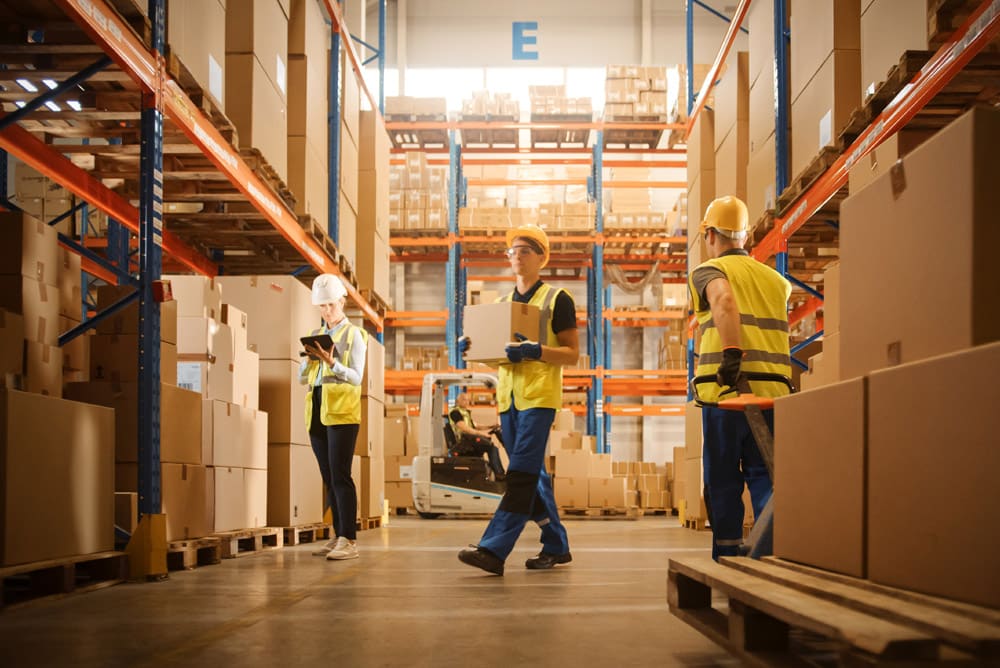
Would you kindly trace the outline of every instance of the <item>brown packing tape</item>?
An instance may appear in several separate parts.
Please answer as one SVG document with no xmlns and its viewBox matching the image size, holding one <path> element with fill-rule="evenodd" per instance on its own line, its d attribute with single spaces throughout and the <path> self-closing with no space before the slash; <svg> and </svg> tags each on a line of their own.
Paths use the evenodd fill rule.
<svg viewBox="0 0 1000 668">
<path fill-rule="evenodd" d="M 36 273 L 36 278 L 40 283 L 44 283 L 45 275 L 45 266 L 43 262 L 37 260 L 35 275 Z"/>
<path fill-rule="evenodd" d="M 48 364 L 50 361 L 50 346 L 42 346 L 42 359 L 43 363 Z"/>
<path fill-rule="evenodd" d="M 906 190 L 906 178 L 904 166 L 902 160 L 898 160 L 890 169 L 890 180 L 894 199 L 898 199 Z"/>
<path fill-rule="evenodd" d="M 250 286 L 254 288 L 258 286 L 258 277 L 256 276 L 251 276 L 250 279 Z"/>
<path fill-rule="evenodd" d="M 39 280 L 37 281 L 38 287 L 38 296 L 39 302 L 44 303 L 48 303 L 48 297 L 46 284 L 43 281 Z"/>
<path fill-rule="evenodd" d="M 39 342 L 44 342 L 46 339 L 46 328 L 47 320 L 43 317 L 39 315 L 38 322 L 38 338 Z"/>
<path fill-rule="evenodd" d="M 182 464 L 181 477 L 181 481 L 186 481 L 188 476 L 188 468 L 187 464 Z"/>
</svg>

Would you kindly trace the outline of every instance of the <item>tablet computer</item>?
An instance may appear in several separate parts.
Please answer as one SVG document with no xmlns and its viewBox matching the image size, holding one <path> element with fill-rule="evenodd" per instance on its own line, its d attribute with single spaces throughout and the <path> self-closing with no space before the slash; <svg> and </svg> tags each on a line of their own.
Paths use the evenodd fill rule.
<svg viewBox="0 0 1000 668">
<path fill-rule="evenodd" d="M 334 345 L 333 341 L 330 335 L 325 333 L 323 334 L 300 337 L 300 341 L 304 347 L 308 345 L 313 346 L 318 345 L 325 350 L 330 350 Z M 335 350 L 333 355 L 336 355 Z"/>
</svg>

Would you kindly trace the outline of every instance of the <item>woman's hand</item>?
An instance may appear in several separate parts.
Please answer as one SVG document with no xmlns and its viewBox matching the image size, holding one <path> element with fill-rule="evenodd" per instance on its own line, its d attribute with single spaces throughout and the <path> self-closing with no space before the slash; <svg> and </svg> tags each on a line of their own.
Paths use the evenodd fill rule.
<svg viewBox="0 0 1000 668">
<path fill-rule="evenodd" d="M 307 344 L 304 348 L 311 358 L 320 360 L 327 364 L 328 366 L 333 367 L 335 361 L 331 352 L 333 348 L 329 350 L 324 350 L 318 343 L 313 345 Z"/>
</svg>

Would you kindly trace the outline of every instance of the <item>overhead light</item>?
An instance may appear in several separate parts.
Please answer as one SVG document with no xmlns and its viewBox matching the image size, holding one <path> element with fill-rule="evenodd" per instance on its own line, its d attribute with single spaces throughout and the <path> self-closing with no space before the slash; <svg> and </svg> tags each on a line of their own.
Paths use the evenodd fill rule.
<svg viewBox="0 0 1000 668">
<path fill-rule="evenodd" d="M 66 101 L 66 103 L 69 107 L 75 111 L 82 111 L 82 106 L 78 101 L 74 100 Z"/>
<path fill-rule="evenodd" d="M 45 107 L 46 105 L 51 111 L 56 112 L 60 112 L 61 108 L 55 102 L 50 100 L 45 103 Z"/>
<path fill-rule="evenodd" d="M 29 80 L 22 78 L 16 79 L 16 83 L 22 87 L 25 90 L 29 92 L 37 92 L 38 88 Z"/>
<path fill-rule="evenodd" d="M 58 87 L 58 82 L 50 78 L 42 79 L 43 82 L 50 90 Z"/>
<path fill-rule="evenodd" d="M 15 103 L 18 108 L 22 108 L 26 106 L 26 103 L 23 101 L 17 100 L 19 101 L 15 101 Z"/>
</svg>

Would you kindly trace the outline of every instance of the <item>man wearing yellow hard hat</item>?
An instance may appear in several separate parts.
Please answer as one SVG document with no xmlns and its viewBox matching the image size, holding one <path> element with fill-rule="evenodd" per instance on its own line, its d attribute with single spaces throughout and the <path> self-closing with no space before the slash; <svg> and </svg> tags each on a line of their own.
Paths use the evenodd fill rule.
<svg viewBox="0 0 1000 668">
<path fill-rule="evenodd" d="M 544 464 L 547 439 L 557 410 L 562 409 L 562 367 L 575 364 L 579 356 L 579 344 L 574 301 L 568 293 L 544 283 L 540 278 L 540 271 L 548 263 L 550 251 L 548 236 L 536 225 L 525 225 L 507 231 L 507 253 L 516 281 L 515 290 L 499 300 L 527 303 L 538 306 L 541 312 L 539 331 L 519 333 L 518 341 L 506 346 L 507 362 L 499 365 L 497 399 L 501 416 L 502 439 L 509 456 L 505 494 L 478 545 L 460 552 L 459 559 L 467 564 L 497 575 L 503 575 L 505 561 L 528 521 L 535 521 L 541 529 L 541 552 L 525 562 L 525 568 L 537 570 L 548 569 L 572 561 L 565 529 L 559 518 L 551 483 Z M 464 336 L 459 345 L 460 350 L 467 351 L 469 340 Z"/>
<path fill-rule="evenodd" d="M 736 197 L 726 196 L 710 202 L 698 231 L 704 238 L 709 258 L 691 272 L 689 282 L 692 302 L 699 324 L 701 339 L 696 376 L 716 375 L 718 385 L 705 385 L 698 393 L 702 400 L 716 403 L 723 388 L 736 386 L 741 371 L 772 373 L 791 377 L 787 311 L 791 287 L 788 281 L 773 269 L 750 257 L 743 247 L 748 237 L 748 216 L 745 204 Z M 741 542 L 744 512 L 742 493 L 745 482 L 749 489 L 755 516 L 759 516 L 771 495 L 772 481 L 743 413 L 705 406 L 703 410 L 703 458 L 705 494 L 709 508 L 713 533 L 713 558 L 736 555 Z M 781 383 L 752 382 L 754 395 L 770 397 L 788 394 L 788 388 Z M 773 434 L 773 410 L 764 410 L 765 419 Z"/>
</svg>

